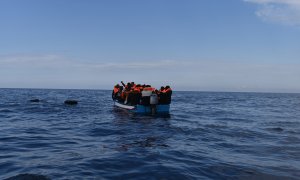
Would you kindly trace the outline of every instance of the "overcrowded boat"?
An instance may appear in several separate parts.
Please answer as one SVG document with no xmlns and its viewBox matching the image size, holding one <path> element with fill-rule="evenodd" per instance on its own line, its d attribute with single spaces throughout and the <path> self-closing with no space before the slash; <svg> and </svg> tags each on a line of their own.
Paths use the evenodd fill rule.
<svg viewBox="0 0 300 180">
<path fill-rule="evenodd" d="M 169 113 L 170 109 L 172 90 L 170 86 L 162 86 L 159 90 L 155 88 L 150 85 L 142 84 L 136 84 L 133 82 L 125 84 L 121 81 L 122 86 L 118 84 L 114 86 L 112 93 L 112 97 L 115 106 L 136 113 L 148 113 L 152 114 L 163 113 Z"/>
</svg>

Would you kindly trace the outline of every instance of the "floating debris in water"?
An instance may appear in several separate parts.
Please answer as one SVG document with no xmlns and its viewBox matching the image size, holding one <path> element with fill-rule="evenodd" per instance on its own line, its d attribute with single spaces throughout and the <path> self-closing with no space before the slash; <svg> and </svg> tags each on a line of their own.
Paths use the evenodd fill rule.
<svg viewBox="0 0 300 180">
<path fill-rule="evenodd" d="M 74 105 L 78 104 L 78 101 L 74 100 L 65 100 L 64 103 L 70 105 Z"/>
<path fill-rule="evenodd" d="M 284 131 L 284 129 L 280 127 L 276 127 L 272 128 L 267 128 L 267 130 L 273 131 L 280 132 Z"/>
<path fill-rule="evenodd" d="M 40 102 L 40 99 L 31 99 L 30 102 Z"/>
</svg>

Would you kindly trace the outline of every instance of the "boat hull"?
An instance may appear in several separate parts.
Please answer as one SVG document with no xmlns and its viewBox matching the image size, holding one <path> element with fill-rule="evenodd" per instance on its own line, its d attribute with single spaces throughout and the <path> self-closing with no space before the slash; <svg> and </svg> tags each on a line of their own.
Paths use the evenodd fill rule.
<svg viewBox="0 0 300 180">
<path fill-rule="evenodd" d="M 152 113 L 152 111 L 151 106 L 138 105 L 132 106 L 127 105 L 116 101 L 114 101 L 114 105 L 120 108 L 125 109 L 131 112 L 138 113 Z M 169 104 L 167 105 L 156 105 L 156 113 L 169 113 L 170 109 L 170 105 Z"/>
</svg>

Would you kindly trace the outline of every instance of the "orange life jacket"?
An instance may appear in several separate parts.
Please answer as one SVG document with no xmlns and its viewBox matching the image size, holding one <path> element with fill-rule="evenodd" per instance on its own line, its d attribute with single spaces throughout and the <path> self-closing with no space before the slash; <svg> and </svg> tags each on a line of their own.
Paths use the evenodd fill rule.
<svg viewBox="0 0 300 180">
<path fill-rule="evenodd" d="M 155 88 L 151 87 L 146 87 L 142 90 L 147 91 L 155 91 Z"/>
<path fill-rule="evenodd" d="M 139 92 L 141 91 L 139 87 L 135 87 L 134 90 L 134 91 Z"/>
<path fill-rule="evenodd" d="M 166 89 L 165 89 L 161 92 L 166 93 L 172 91 L 172 89 L 170 88 Z"/>
<path fill-rule="evenodd" d="M 125 99 L 125 93 L 124 90 L 121 94 L 121 99 Z"/>
<path fill-rule="evenodd" d="M 114 87 L 113 91 L 115 95 L 117 92 L 118 94 L 119 88 L 115 87 Z"/>
</svg>

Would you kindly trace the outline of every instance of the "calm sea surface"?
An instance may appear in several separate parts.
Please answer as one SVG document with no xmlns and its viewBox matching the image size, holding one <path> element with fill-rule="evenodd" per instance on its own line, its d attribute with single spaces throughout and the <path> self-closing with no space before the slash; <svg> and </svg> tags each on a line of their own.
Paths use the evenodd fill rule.
<svg viewBox="0 0 300 180">
<path fill-rule="evenodd" d="M 229 93 L 191 92 L 174 92 L 170 115 L 157 117 L 132 114 L 114 107 L 111 98 L 111 91 L 91 90 L 55 90 L 21 89 L 0 89 L 0 179 L 5 179 L 26 173 L 52 179 L 300 179 L 300 94 Z M 77 106 L 69 106 L 62 103 L 67 99 L 75 99 L 80 102 Z M 28 101 L 36 97 L 42 101 L 35 103 Z"/>
</svg>

